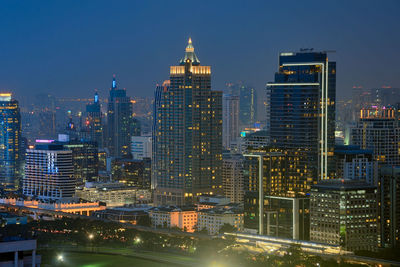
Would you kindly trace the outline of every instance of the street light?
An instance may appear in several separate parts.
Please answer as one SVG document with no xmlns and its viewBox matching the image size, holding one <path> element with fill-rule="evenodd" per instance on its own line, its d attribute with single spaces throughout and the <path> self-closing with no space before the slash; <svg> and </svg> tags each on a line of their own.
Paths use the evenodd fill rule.
<svg viewBox="0 0 400 267">
<path fill-rule="evenodd" d="M 94 237 L 94 235 L 93 234 L 89 234 L 89 236 L 88 236 L 91 241 Z"/>
<path fill-rule="evenodd" d="M 62 254 L 58 254 L 60 255 L 57 255 L 57 259 L 59 262 L 63 262 L 64 260 L 64 256 Z"/>
</svg>

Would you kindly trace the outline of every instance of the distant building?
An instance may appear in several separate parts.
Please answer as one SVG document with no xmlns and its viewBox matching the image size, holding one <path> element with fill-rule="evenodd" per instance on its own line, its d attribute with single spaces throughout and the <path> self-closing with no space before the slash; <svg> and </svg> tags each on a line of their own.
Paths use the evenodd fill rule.
<svg viewBox="0 0 400 267">
<path fill-rule="evenodd" d="M 97 95 L 97 91 L 94 96 L 94 100 L 93 103 L 86 105 L 86 116 L 85 126 L 88 131 L 89 135 L 89 140 L 95 142 L 96 142 L 98 147 L 103 147 L 103 135 L 102 116 L 100 103 L 98 93 Z"/>
<path fill-rule="evenodd" d="M 376 187 L 363 181 L 335 179 L 320 181 L 317 185 L 313 186 L 311 192 L 311 206 L 310 213 L 311 217 L 310 236 L 311 241 L 333 245 L 339 245 L 345 250 L 351 251 L 368 250 L 373 251 L 377 250 L 377 238 L 378 234 L 377 223 L 377 208 L 376 197 L 377 191 Z"/>
<path fill-rule="evenodd" d="M 132 158 L 137 160 L 141 160 L 144 158 L 151 158 L 152 156 L 152 137 L 150 136 L 132 136 L 131 139 L 131 150 Z"/>
<path fill-rule="evenodd" d="M 21 136 L 21 116 L 18 101 L 12 98 L 12 93 L 0 93 L 0 184 L 3 189 L 14 190 L 19 187 L 20 177 L 20 164 L 21 166 L 20 157 L 21 153 L 20 149 L 22 137 Z"/>
<path fill-rule="evenodd" d="M 206 230 L 209 235 L 215 235 L 220 233 L 221 227 L 227 224 L 233 226 L 238 231 L 243 231 L 244 220 L 243 219 L 243 209 L 235 207 L 217 207 L 210 209 L 203 209 L 198 212 L 198 217 L 197 228 L 199 231 Z"/>
<path fill-rule="evenodd" d="M 383 166 L 379 169 L 378 192 L 378 214 L 379 218 L 380 246 L 384 248 L 390 247 L 392 248 L 400 246 L 400 175 L 400 166 Z"/>
<path fill-rule="evenodd" d="M 87 182 L 96 181 L 98 178 L 99 165 L 98 152 L 98 148 L 97 143 L 92 141 L 76 140 L 69 140 L 69 138 L 65 139 L 63 135 L 59 135 L 59 141 L 53 143 L 56 144 L 61 144 L 67 149 L 72 151 L 72 157 L 74 169 L 74 177 L 76 181 L 77 185 L 81 185 Z"/>
<path fill-rule="evenodd" d="M 244 145 L 246 149 L 246 150 L 251 149 L 260 149 L 264 147 L 268 147 L 270 144 L 270 137 L 268 132 L 264 130 L 260 130 L 253 133 L 245 134 L 244 139 Z"/>
<path fill-rule="evenodd" d="M 374 158 L 373 151 L 371 150 L 361 149 L 357 146 L 349 146 L 342 145 L 340 146 L 335 146 L 336 168 L 336 177 L 345 179 L 354 180 L 363 180 L 372 185 L 376 185 L 377 181 L 378 171 L 378 166 L 377 162 Z"/>
<path fill-rule="evenodd" d="M 232 95 L 228 94 L 224 94 L 222 99 L 223 115 L 223 131 L 222 133 L 223 137 L 222 139 L 224 148 L 229 149 L 231 145 L 231 142 L 239 138 L 239 96 Z"/>
<path fill-rule="evenodd" d="M 202 66 L 194 51 L 191 39 L 190 38 L 183 58 L 178 66 L 170 66 L 170 86 L 158 86 L 156 90 L 154 124 L 153 176 L 152 180 L 155 191 L 155 204 L 160 205 L 183 205 L 192 203 L 196 196 L 206 193 L 219 193 L 222 189 L 221 181 L 222 161 L 222 92 L 211 90 L 211 68 L 207 66 Z"/>
<path fill-rule="evenodd" d="M 126 159 L 114 159 L 112 162 L 112 176 L 114 181 L 118 181 L 128 186 L 132 186 L 143 189 L 150 189 L 151 183 L 151 158 L 143 158 L 142 160 Z"/>
<path fill-rule="evenodd" d="M 231 202 L 236 203 L 243 203 L 244 195 L 244 173 L 243 175 L 244 167 L 244 157 L 240 154 L 236 154 L 224 153 L 223 156 L 222 181 L 222 188 L 225 196 L 230 199 Z"/>
<path fill-rule="evenodd" d="M 197 211 L 192 207 L 180 207 L 180 208 L 173 206 L 169 206 L 167 207 L 156 207 L 152 208 L 148 211 L 150 216 L 153 227 L 158 228 L 168 228 L 177 227 L 186 232 L 194 232 L 197 224 Z"/>
<path fill-rule="evenodd" d="M 110 90 L 110 95 L 108 101 L 107 124 L 107 147 L 110 152 L 110 156 L 118 158 L 126 157 L 130 155 L 130 144 L 132 120 L 132 106 L 131 99 L 126 94 L 126 90 L 117 88 L 116 80 L 114 75 L 111 89 Z"/>
<path fill-rule="evenodd" d="M 363 149 L 369 149 L 373 150 L 375 158 L 378 162 L 379 165 L 387 165 L 400 166 L 400 121 L 396 113 L 397 113 L 396 109 L 387 107 L 373 107 L 371 108 L 366 108 L 361 110 L 360 118 L 356 126 L 352 130 L 352 144 L 359 146 Z"/>
<path fill-rule="evenodd" d="M 274 82 L 267 83 L 267 88 L 269 99 L 269 108 L 271 145 L 284 149 L 304 149 L 307 154 L 307 160 L 303 163 L 317 180 L 321 180 L 334 177 L 335 169 L 334 155 L 335 135 L 335 111 L 336 89 L 336 62 L 328 61 L 328 56 L 326 52 L 319 52 L 304 51 L 300 52 L 279 53 L 279 68 L 275 75 Z"/>
<path fill-rule="evenodd" d="M 76 180 L 74 178 L 74 171 L 72 157 L 72 151 L 65 148 L 61 144 L 41 143 L 36 144 L 34 149 L 28 149 L 27 152 L 25 170 L 25 176 L 23 180 L 23 194 L 29 196 L 41 199 L 54 200 L 74 197 Z"/>
</svg>

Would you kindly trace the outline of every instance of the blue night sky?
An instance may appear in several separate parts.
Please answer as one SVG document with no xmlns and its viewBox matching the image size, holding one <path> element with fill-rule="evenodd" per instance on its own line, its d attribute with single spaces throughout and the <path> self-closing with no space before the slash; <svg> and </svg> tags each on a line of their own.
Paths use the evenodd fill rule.
<svg viewBox="0 0 400 267">
<path fill-rule="evenodd" d="M 313 48 L 319 50 L 337 50 L 329 58 L 337 61 L 337 96 L 349 95 L 352 85 L 361 85 L 368 88 L 386 85 L 400 88 L 400 16 L 400 1 L 328 1 L 255 1 L 99 1 L 42 1 L 2 1 L 0 8 L 0 62 L 0 91 L 13 91 L 18 96 L 47 92 L 60 96 L 89 97 L 96 87 L 104 98 L 110 86 L 113 72 L 117 74 L 119 85 L 126 88 L 129 96 L 152 96 L 156 84 L 168 78 L 170 65 L 176 64 L 183 55 L 187 40 L 191 36 L 198 56 L 203 64 L 212 66 L 213 76 L 213 89 L 224 90 L 226 82 L 242 80 L 254 85 L 262 93 L 266 82 L 271 81 L 277 68 L 278 53 L 282 51 L 295 51 L 301 48 Z"/>
</svg>

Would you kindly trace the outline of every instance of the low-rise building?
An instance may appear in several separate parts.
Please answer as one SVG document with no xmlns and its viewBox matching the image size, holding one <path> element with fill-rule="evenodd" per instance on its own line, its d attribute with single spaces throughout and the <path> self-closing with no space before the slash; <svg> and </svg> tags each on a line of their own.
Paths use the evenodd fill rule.
<svg viewBox="0 0 400 267">
<path fill-rule="evenodd" d="M 197 229 L 201 231 L 202 230 L 207 230 L 207 233 L 211 235 L 215 235 L 219 233 L 222 226 L 228 224 L 236 228 L 237 231 L 243 231 L 244 223 L 244 218 L 243 209 L 235 207 L 217 207 L 210 209 L 203 209 L 198 212 L 198 216 Z"/>
<path fill-rule="evenodd" d="M 177 227 L 186 232 L 194 232 L 197 224 L 197 210 L 193 207 L 180 207 L 180 208 L 173 206 L 169 206 L 167 207 L 154 207 L 149 210 L 149 214 L 151 221 L 153 227 L 158 228 L 168 228 Z"/>
<path fill-rule="evenodd" d="M 94 217 L 110 220 L 125 223 L 130 223 L 135 225 L 137 224 L 141 224 L 140 221 L 148 220 L 149 216 L 145 209 L 117 208 L 113 209 L 109 209 L 98 211 L 93 214 Z"/>
<path fill-rule="evenodd" d="M 16 237 L 12 237 L 5 240 L 0 241 L 0 266 L 25 266 L 40 267 L 41 263 L 41 256 L 36 254 L 37 248 L 37 240 L 26 240 Z"/>
<path fill-rule="evenodd" d="M 377 190 L 375 186 L 369 184 L 364 181 L 360 181 L 339 179 L 322 180 L 311 188 L 310 205 L 310 237 L 311 241 L 333 245 L 340 245 L 344 250 L 351 251 L 368 250 L 373 251 L 377 249 L 377 202 L 376 198 Z"/>
<path fill-rule="evenodd" d="M 69 202 L 43 202 L 35 200 L 22 200 L 16 199 L 4 198 L 0 199 L 0 203 L 3 204 L 19 207 L 23 207 L 37 209 L 41 209 L 51 211 L 56 211 L 81 215 L 90 216 L 93 212 L 106 209 L 106 205 L 102 205 L 98 202 L 92 202 L 76 200 L 73 200 Z"/>
<path fill-rule="evenodd" d="M 134 187 L 128 187 L 127 185 L 120 183 L 86 183 L 85 187 L 76 190 L 76 197 L 84 199 L 88 201 L 95 202 L 97 201 L 106 203 L 107 207 L 112 207 L 121 206 L 139 203 L 147 203 L 151 202 L 151 191 L 147 189 L 141 189 Z"/>
</svg>

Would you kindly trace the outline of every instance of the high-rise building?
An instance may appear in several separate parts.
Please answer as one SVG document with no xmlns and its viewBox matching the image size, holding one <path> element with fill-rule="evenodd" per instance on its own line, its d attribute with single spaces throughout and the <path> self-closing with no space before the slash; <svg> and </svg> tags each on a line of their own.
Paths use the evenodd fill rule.
<svg viewBox="0 0 400 267">
<path fill-rule="evenodd" d="M 239 86 L 240 108 L 240 119 L 241 125 L 251 125 L 255 123 L 257 118 L 257 96 L 255 88 L 243 84 Z"/>
<path fill-rule="evenodd" d="M 205 193 L 216 193 L 221 191 L 222 149 L 222 91 L 211 91 L 211 66 L 202 66 L 194 51 L 191 39 L 189 40 L 184 57 L 180 62 L 179 66 L 170 66 L 170 86 L 157 87 L 155 105 L 154 141 L 153 160 L 154 164 L 153 181 L 155 189 L 155 203 L 160 204 L 173 204 L 180 205 L 192 202 L 196 196 Z"/>
<path fill-rule="evenodd" d="M 400 120 L 397 118 L 396 109 L 387 107 L 380 108 L 376 106 L 371 108 L 361 110 L 360 118 L 356 126 L 352 129 L 351 136 L 351 141 L 353 145 L 359 146 L 363 149 L 369 149 L 373 150 L 375 158 L 378 162 L 379 165 L 385 165 L 400 166 Z"/>
<path fill-rule="evenodd" d="M 377 162 L 374 158 L 372 150 L 361 149 L 358 146 L 342 145 L 335 146 L 336 168 L 336 177 L 348 180 L 363 180 L 372 185 L 376 185 L 377 181 L 378 170 L 378 166 Z"/>
<path fill-rule="evenodd" d="M 110 152 L 110 156 L 119 158 L 126 157 L 130 155 L 130 144 L 132 116 L 132 106 L 131 99 L 126 94 L 126 90 L 117 88 L 116 80 L 114 76 L 108 102 L 107 123 L 107 146 Z"/>
<path fill-rule="evenodd" d="M 223 105 L 222 103 L 223 109 L 223 147 L 230 150 L 231 142 L 236 140 L 239 136 L 239 97 L 234 95 L 224 94 L 223 97 Z"/>
<path fill-rule="evenodd" d="M 20 152 L 21 138 L 21 119 L 18 101 L 12 98 L 12 93 L 0 93 L 0 184 L 3 189 L 8 189 L 12 190 L 18 187 L 20 175 L 20 158 L 21 150 Z"/>
<path fill-rule="evenodd" d="M 222 184 L 223 192 L 225 197 L 229 198 L 232 203 L 243 203 L 244 195 L 244 173 L 243 175 L 244 167 L 244 157 L 240 154 L 223 153 L 223 157 L 222 180 Z"/>
<path fill-rule="evenodd" d="M 151 175 L 151 158 L 143 158 L 142 160 L 130 159 L 116 159 L 112 161 L 112 176 L 114 181 L 118 181 L 128 186 L 132 186 L 143 189 L 150 189 Z"/>
<path fill-rule="evenodd" d="M 301 164 L 305 160 L 306 154 L 299 150 L 286 150 L 268 147 L 255 150 L 250 150 L 244 156 L 246 157 L 244 171 L 245 188 L 244 205 L 244 216 L 245 228 L 254 231 L 258 231 L 259 234 L 266 234 L 279 237 L 305 240 L 309 239 L 309 200 L 307 196 L 313 183 L 313 179 L 307 169 L 307 167 Z M 258 178 L 262 176 L 261 180 Z"/>
<path fill-rule="evenodd" d="M 101 108 L 98 95 L 96 91 L 93 103 L 86 105 L 86 112 L 87 116 L 85 124 L 87 131 L 88 129 L 89 140 L 97 143 L 98 147 L 103 147 L 103 138 L 102 117 Z"/>
<path fill-rule="evenodd" d="M 326 179 L 334 176 L 335 167 L 334 160 L 335 123 L 336 66 L 336 62 L 328 61 L 327 52 L 318 52 L 304 51 L 295 53 L 280 53 L 279 60 L 279 69 L 275 76 L 275 81 L 267 84 L 269 103 L 271 145 L 286 149 L 302 149 L 308 152 L 307 163 L 308 169 L 313 172 L 314 177 L 321 179 Z"/>
<path fill-rule="evenodd" d="M 400 243 L 400 172 L 400 166 L 383 166 L 379 169 L 378 192 L 378 214 L 379 218 L 380 246 L 385 248 L 388 247 L 399 247 Z"/>
<path fill-rule="evenodd" d="M 59 141 L 54 144 L 61 144 L 67 149 L 72 151 L 72 157 L 74 169 L 74 176 L 77 185 L 81 185 L 87 182 L 96 181 L 98 178 L 99 165 L 98 152 L 98 147 L 96 142 L 81 140 L 70 140 L 67 138 L 62 138 L 66 135 L 59 135 Z"/>
<path fill-rule="evenodd" d="M 151 158 L 152 156 L 152 137 L 150 136 L 132 136 L 131 139 L 131 150 L 132 158 L 135 159 L 140 160 L 144 158 Z"/>
<path fill-rule="evenodd" d="M 44 143 L 36 144 L 34 149 L 27 149 L 26 163 L 25 168 L 25 176 L 23 180 L 23 195 L 34 197 L 41 199 L 56 200 L 74 197 L 75 187 L 74 171 L 72 159 L 72 151 L 64 148 L 62 144 L 52 144 L 50 140 L 43 140 Z"/>
<path fill-rule="evenodd" d="M 350 251 L 369 250 L 373 251 L 377 249 L 377 209 L 376 196 L 377 190 L 375 186 L 369 184 L 364 181 L 337 179 L 332 179 L 321 181 L 312 187 L 310 199 L 310 213 L 311 217 L 310 230 L 310 237 L 311 241 L 333 245 L 339 245 L 344 249 Z"/>
</svg>

